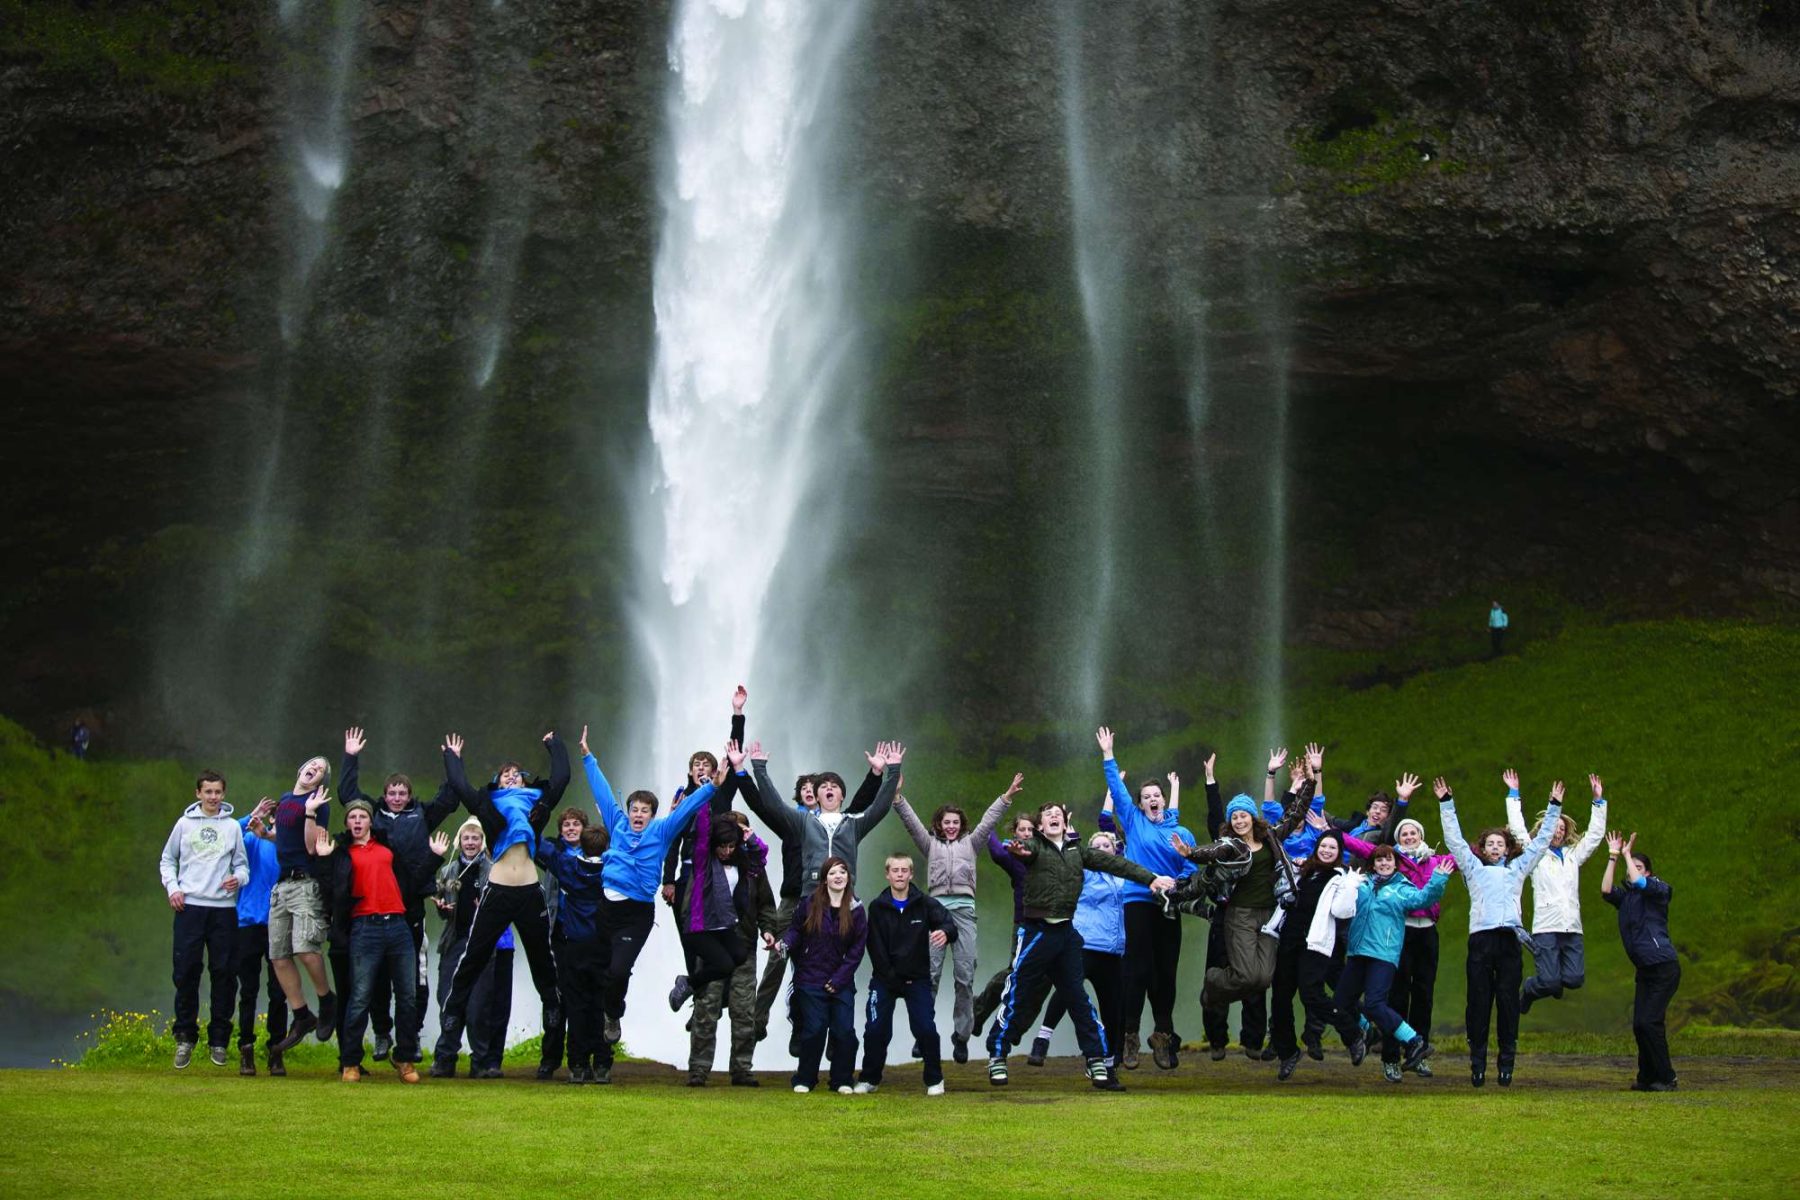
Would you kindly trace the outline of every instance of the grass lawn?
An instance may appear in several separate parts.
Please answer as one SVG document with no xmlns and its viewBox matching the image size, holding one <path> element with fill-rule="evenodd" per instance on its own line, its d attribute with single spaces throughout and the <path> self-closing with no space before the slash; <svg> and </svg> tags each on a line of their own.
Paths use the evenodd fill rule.
<svg viewBox="0 0 1800 1200">
<path fill-rule="evenodd" d="M 950 1095 L 923 1097 L 916 1065 L 894 1068 L 878 1096 L 792 1095 L 782 1075 L 765 1075 L 763 1089 L 686 1089 L 669 1067 L 622 1064 L 610 1089 L 537 1083 L 521 1070 L 502 1082 L 434 1081 L 406 1089 L 382 1066 L 361 1085 L 342 1085 L 320 1068 L 245 1081 L 202 1060 L 186 1070 L 0 1071 L 0 1100 L 9 1126 L 0 1146 L 0 1195 L 208 1196 L 223 1195 L 565 1194 L 594 1190 L 618 1196 L 957 1195 L 1493 1196 L 1792 1196 L 1800 1193 L 1800 1169 L 1786 1141 L 1800 1112 L 1800 1059 L 1744 1056 L 1679 1057 L 1680 1093 L 1650 1096 L 1624 1092 L 1632 1062 L 1613 1055 L 1526 1054 L 1513 1089 L 1471 1089 L 1454 1055 L 1440 1054 L 1438 1078 L 1386 1085 L 1372 1061 L 1356 1071 L 1338 1053 L 1278 1086 L 1268 1065 L 1187 1055 L 1178 1072 L 1135 1071 L 1126 1096 L 1092 1094 L 1072 1058 L 1016 1070 L 1009 1089 L 990 1089 L 979 1066 L 949 1067 Z"/>
</svg>

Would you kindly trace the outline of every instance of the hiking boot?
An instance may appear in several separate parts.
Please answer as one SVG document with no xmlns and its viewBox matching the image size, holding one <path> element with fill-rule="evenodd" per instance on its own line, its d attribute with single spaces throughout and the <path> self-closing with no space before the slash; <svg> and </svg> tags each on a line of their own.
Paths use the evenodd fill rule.
<svg viewBox="0 0 1800 1200">
<path fill-rule="evenodd" d="M 1364 1038 L 1359 1038 L 1348 1047 L 1352 1067 L 1359 1066 L 1371 1048 Z"/>
<path fill-rule="evenodd" d="M 760 1081 L 754 1074 L 744 1073 L 733 1073 L 729 1084 L 734 1087 L 760 1087 Z"/>
<path fill-rule="evenodd" d="M 989 1084 L 996 1087 L 1007 1086 L 1009 1079 L 1006 1060 L 1002 1058 L 990 1058 L 988 1065 Z"/>
<path fill-rule="evenodd" d="M 336 1010 L 336 998 L 334 993 L 327 993 L 319 998 L 319 1006 L 315 1036 L 321 1042 L 328 1041 L 335 1030 Z"/>
<path fill-rule="evenodd" d="M 483 1079 L 500 1079 L 504 1077 L 504 1073 L 500 1066 L 490 1066 L 482 1070 L 479 1077 Z"/>
<path fill-rule="evenodd" d="M 228 1062 L 228 1048 L 222 1045 L 209 1046 L 209 1056 L 213 1065 L 221 1067 L 226 1066 Z"/>
<path fill-rule="evenodd" d="M 1304 1041 L 1304 1046 L 1307 1056 L 1315 1061 L 1324 1061 L 1325 1055 L 1321 1040 L 1317 1038 L 1311 1038 Z"/>
<path fill-rule="evenodd" d="M 688 975 L 678 975 L 668 995 L 669 1007 L 672 1012 L 678 1011 L 681 1007 L 693 993 Z"/>
<path fill-rule="evenodd" d="M 1026 1060 L 1028 1066 L 1039 1067 L 1044 1065 L 1049 1049 L 1049 1040 L 1040 1036 L 1033 1040 Z"/>
<path fill-rule="evenodd" d="M 1178 1064 L 1177 1044 L 1173 1035 L 1164 1031 L 1156 1031 L 1150 1035 L 1149 1044 L 1156 1067 L 1162 1070 L 1174 1070 Z"/>
<path fill-rule="evenodd" d="M 1292 1076 L 1300 1061 L 1300 1055 L 1298 1051 L 1281 1060 L 1278 1072 L 1278 1081 L 1286 1081 Z"/>
<path fill-rule="evenodd" d="M 1223 1044 L 1215 1044 L 1210 1046 L 1209 1051 L 1211 1060 L 1216 1062 L 1223 1061 L 1226 1057 L 1228 1052 L 1227 1047 Z"/>
<path fill-rule="evenodd" d="M 418 1084 L 423 1081 L 415 1063 L 395 1060 L 393 1065 L 401 1081 L 406 1084 Z"/>
<path fill-rule="evenodd" d="M 688 1071 L 685 1081 L 685 1087 L 706 1087 L 708 1082 L 707 1073 L 702 1071 Z"/>
<path fill-rule="evenodd" d="M 360 1082 L 362 1078 L 362 1073 L 360 1068 L 356 1066 L 346 1066 L 341 1069 L 340 1078 L 341 1082 L 350 1083 Z"/>
<path fill-rule="evenodd" d="M 1432 1049 L 1423 1036 L 1415 1034 L 1414 1038 L 1404 1045 L 1404 1054 L 1403 1065 L 1405 1070 L 1413 1070 L 1424 1062 L 1432 1054 Z"/>
<path fill-rule="evenodd" d="M 953 1035 L 953 1061 L 959 1064 L 965 1064 L 969 1061 L 968 1038 Z"/>
<path fill-rule="evenodd" d="M 176 1046 L 174 1058 L 174 1068 L 179 1069 L 184 1069 L 190 1064 L 196 1046 L 195 1042 L 179 1042 Z"/>
<path fill-rule="evenodd" d="M 271 1048 L 267 1055 L 267 1067 L 269 1075 L 273 1077 L 286 1077 L 284 1060 L 282 1052 Z"/>
<path fill-rule="evenodd" d="M 372 1055 L 374 1061 L 387 1061 L 392 1048 L 392 1041 L 390 1035 L 377 1032 L 374 1037 L 374 1045 Z"/>
<path fill-rule="evenodd" d="M 1428 1061 L 1422 1061 L 1416 1066 L 1411 1068 L 1415 1074 L 1422 1078 L 1429 1078 L 1433 1077 L 1433 1071 Z"/>
<path fill-rule="evenodd" d="M 253 1047 L 240 1047 L 239 1056 L 240 1061 L 239 1068 L 239 1076 L 255 1076 L 257 1072 L 255 1064 L 255 1056 Z"/>
<path fill-rule="evenodd" d="M 441 1058 L 435 1056 L 429 1070 L 429 1075 L 433 1078 L 453 1078 L 456 1073 L 456 1057 Z"/>
<path fill-rule="evenodd" d="M 318 1018 L 311 1011 L 292 1016 L 288 1033 L 279 1041 L 270 1046 L 271 1053 L 283 1053 L 303 1041 L 306 1035 L 314 1030 L 318 1024 Z"/>
<path fill-rule="evenodd" d="M 1121 1065 L 1128 1070 L 1136 1070 L 1139 1066 L 1139 1042 L 1138 1033 L 1128 1032 L 1124 1036 L 1124 1043 L 1121 1058 Z"/>
<path fill-rule="evenodd" d="M 557 1068 L 553 1065 L 545 1064 L 540 1063 L 535 1072 L 535 1078 L 539 1081 L 548 1081 L 553 1079 Z"/>
<path fill-rule="evenodd" d="M 1383 1077 L 1390 1083 L 1402 1083 L 1403 1075 L 1400 1064 L 1396 1062 L 1383 1061 Z"/>
</svg>

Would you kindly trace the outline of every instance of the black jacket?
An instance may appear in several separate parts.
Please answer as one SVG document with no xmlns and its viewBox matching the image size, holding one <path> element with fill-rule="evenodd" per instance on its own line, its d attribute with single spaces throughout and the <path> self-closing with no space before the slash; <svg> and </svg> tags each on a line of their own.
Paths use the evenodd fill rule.
<svg viewBox="0 0 1800 1200">
<path fill-rule="evenodd" d="M 354 907 L 360 898 L 355 892 L 353 867 L 350 855 L 351 835 L 346 831 L 336 835 L 331 853 L 327 857 L 324 872 L 326 906 L 330 925 L 330 939 L 334 945 L 347 950 Z M 393 850 L 386 832 L 380 825 L 371 824 L 371 840 Z M 405 898 L 406 881 L 399 867 L 400 857 L 396 852 L 394 858 L 396 883 Z M 430 866 L 426 877 L 432 878 L 442 858 L 426 849 Z"/>
<path fill-rule="evenodd" d="M 676 883 L 685 864 L 692 860 L 694 847 L 694 827 L 691 823 L 670 847 L 663 864 L 662 883 L 668 885 Z M 729 811 L 731 798 L 736 789 L 722 786 L 715 790 L 714 796 L 709 800 L 709 808 L 714 816 L 722 816 Z M 732 713 L 728 741 L 745 746 L 745 716 L 740 713 Z M 674 792 L 670 806 L 671 810 L 678 805 L 691 785 L 691 774 Z M 731 782 L 730 777 L 734 775 L 727 764 L 727 785 Z"/>
<path fill-rule="evenodd" d="M 490 782 L 478 790 L 469 784 L 462 758 L 447 749 L 443 752 L 447 788 L 480 823 L 490 846 L 496 845 L 506 830 L 505 820 L 495 808 L 491 800 L 498 784 Z M 570 781 L 570 767 L 566 746 L 554 735 L 547 743 L 551 766 L 548 781 L 530 780 L 528 786 L 540 787 L 541 795 L 528 814 L 528 822 L 535 834 L 541 835 L 551 813 L 560 801 Z"/>
<path fill-rule="evenodd" d="M 929 977 L 930 933 L 941 930 L 946 933 L 949 942 L 954 943 L 958 937 L 954 922 L 945 906 L 919 889 L 912 888 L 904 911 L 895 903 L 890 889 L 885 889 L 868 907 L 868 931 L 867 950 L 874 977 L 888 987 L 899 987 Z"/>
<path fill-rule="evenodd" d="M 1658 877 L 1649 876 L 1644 887 L 1637 887 L 1628 882 L 1615 882 L 1613 889 L 1603 893 L 1603 898 L 1618 909 L 1619 928 L 1624 947 L 1633 964 L 1640 967 L 1679 961 L 1670 937 L 1668 926 L 1668 909 L 1672 894 L 1671 886 Z"/>
<path fill-rule="evenodd" d="M 422 805 L 416 798 L 398 812 L 389 809 L 382 798 L 370 796 L 360 790 L 358 755 L 345 754 L 342 761 L 340 795 L 345 804 L 360 798 L 373 806 L 373 828 L 386 831 L 385 842 L 395 854 L 397 875 L 410 912 L 415 914 L 422 908 L 422 901 L 436 892 L 435 868 L 428 838 L 458 806 L 458 798 L 446 783 L 430 802 Z"/>
</svg>

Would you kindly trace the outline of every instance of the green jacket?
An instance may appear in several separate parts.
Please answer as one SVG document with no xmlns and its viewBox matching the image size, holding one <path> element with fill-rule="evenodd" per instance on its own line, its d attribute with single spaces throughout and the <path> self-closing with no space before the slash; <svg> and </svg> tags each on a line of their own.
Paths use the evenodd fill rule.
<svg viewBox="0 0 1800 1200">
<path fill-rule="evenodd" d="M 1080 842 L 1057 847 L 1041 835 L 1035 832 L 1028 845 L 1027 872 L 1023 885 L 1023 916 L 1027 919 L 1072 920 L 1083 886 L 1083 871 L 1089 869 L 1119 876 L 1148 886 L 1156 877 L 1153 872 L 1120 856 L 1093 849 Z"/>
</svg>

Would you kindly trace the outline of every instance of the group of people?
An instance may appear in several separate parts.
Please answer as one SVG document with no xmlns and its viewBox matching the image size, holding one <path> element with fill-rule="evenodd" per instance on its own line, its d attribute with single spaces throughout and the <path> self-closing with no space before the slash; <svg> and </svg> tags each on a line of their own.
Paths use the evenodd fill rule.
<svg viewBox="0 0 1800 1200">
<path fill-rule="evenodd" d="M 1261 801 L 1241 792 L 1228 801 L 1205 759 L 1205 842 L 1182 824 L 1177 774 L 1127 787 L 1108 728 L 1097 732 L 1105 790 L 1091 835 L 1078 833 L 1074 808 L 1058 801 L 1007 817 L 1025 782 L 1021 774 L 975 817 L 948 803 L 923 820 L 902 794 L 904 746 L 878 743 L 854 795 L 835 771 L 801 775 L 787 794 L 774 784 L 761 743 L 745 743 L 745 690 L 737 689 L 724 754 L 694 753 L 666 812 L 653 790 L 617 796 L 581 733 L 581 764 L 595 807 L 560 806 L 573 775 L 565 743 L 546 733 L 547 776 L 506 760 L 480 786 L 469 782 L 460 736 L 443 740 L 444 783 L 422 802 L 405 774 L 387 775 L 378 798 L 360 790 L 361 728 L 346 731 L 339 783 L 343 828 L 331 834 L 330 763 L 308 758 L 289 792 L 236 819 L 217 772 L 204 772 L 162 852 L 162 880 L 174 913 L 175 1067 L 187 1067 L 199 1042 L 199 977 L 210 971 L 209 1057 L 227 1066 L 235 1007 L 240 1073 L 254 1076 L 258 987 L 268 978 L 267 1071 L 284 1075 L 283 1054 L 308 1035 L 337 1040 L 341 1078 L 360 1080 L 371 1022 L 375 1057 L 417 1084 L 432 942 L 425 915 L 437 912 L 439 1029 L 429 1074 L 453 1077 L 468 1034 L 472 1078 L 500 1076 L 515 948 L 522 945 L 542 1008 L 541 1079 L 566 1065 L 570 1084 L 609 1084 L 635 965 L 666 905 L 686 963 L 667 995 L 674 1012 L 690 1005 L 688 1084 L 708 1083 L 722 1016 L 730 1012 L 730 1083 L 759 1087 L 751 1059 L 787 983 L 793 1089 L 867 1093 L 882 1086 L 897 1006 L 903 1005 L 928 1094 L 945 1091 L 936 998 L 947 961 L 953 985 L 950 1055 L 961 1064 L 981 1037 L 990 1085 L 1007 1085 L 1011 1054 L 1029 1038 L 1028 1063 L 1043 1064 L 1055 1026 L 1068 1017 L 1093 1087 L 1118 1092 L 1145 1048 L 1158 1069 L 1176 1070 L 1183 1042 L 1173 1023 L 1185 915 L 1208 922 L 1201 1022 L 1212 1058 L 1224 1058 L 1235 1004 L 1242 1050 L 1286 1080 L 1335 1033 L 1355 1066 L 1378 1049 L 1387 1080 L 1429 1075 L 1440 905 L 1454 873 L 1462 876 L 1470 901 L 1466 1016 L 1472 1085 L 1486 1084 L 1491 1025 L 1498 1085 L 1513 1081 L 1520 1015 L 1584 983 L 1579 870 L 1604 840 L 1609 856 L 1601 886 L 1636 969 L 1637 1090 L 1675 1089 L 1664 1019 L 1681 974 L 1666 924 L 1670 892 L 1632 838 L 1606 833 L 1607 801 L 1597 775 L 1585 832 L 1565 810 L 1562 782 L 1528 828 L 1516 773 L 1505 771 L 1507 821 L 1466 839 L 1449 783 L 1435 780 L 1445 850 L 1435 848 L 1409 806 L 1422 781 L 1409 774 L 1344 818 L 1327 810 L 1323 749 L 1270 752 Z M 1012 948 L 1007 965 L 976 993 L 976 896 L 982 851 L 1008 876 L 1014 901 Z M 859 845 L 893 810 L 918 851 L 884 856 L 881 885 L 857 888 Z M 776 881 L 752 815 L 781 843 Z M 1535 921 L 1527 933 L 1520 896 L 1532 880 Z M 868 962 L 858 1068 L 857 987 Z M 453 836 L 441 828 L 458 809 L 468 814 Z M 1523 948 L 1537 968 L 1523 979 Z"/>
</svg>

